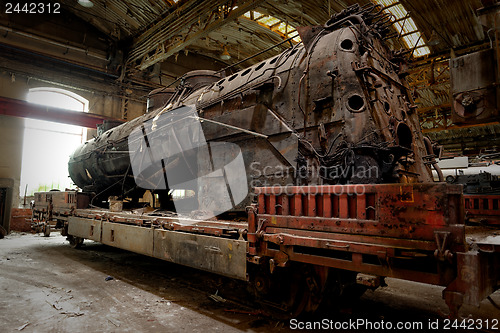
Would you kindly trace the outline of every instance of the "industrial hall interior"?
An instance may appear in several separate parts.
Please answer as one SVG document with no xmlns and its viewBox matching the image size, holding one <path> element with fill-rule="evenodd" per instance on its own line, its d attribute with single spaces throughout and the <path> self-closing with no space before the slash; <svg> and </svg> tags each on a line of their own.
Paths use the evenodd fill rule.
<svg viewBox="0 0 500 333">
<path fill-rule="evenodd" d="M 500 328 L 500 171 L 500 0 L 52 0 L 20 1 L 0 0 L 0 328 L 6 332 L 255 332 L 311 330 L 367 331 L 450 331 L 497 332 Z"/>
</svg>

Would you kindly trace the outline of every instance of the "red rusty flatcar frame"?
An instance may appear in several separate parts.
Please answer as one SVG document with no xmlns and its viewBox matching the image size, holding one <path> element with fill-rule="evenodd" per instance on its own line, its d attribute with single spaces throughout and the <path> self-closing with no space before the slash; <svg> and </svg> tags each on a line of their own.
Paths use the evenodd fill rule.
<svg viewBox="0 0 500 333">
<path fill-rule="evenodd" d="M 489 253 L 469 251 L 465 238 L 465 216 L 462 186 L 442 183 L 435 184 L 328 185 L 324 186 L 272 187 L 256 188 L 257 204 L 249 208 L 248 243 L 249 262 L 258 262 L 267 257 L 273 265 L 283 267 L 293 261 L 354 271 L 362 273 L 446 286 L 443 296 L 454 316 L 463 302 L 476 305 L 493 291 L 498 281 L 498 252 Z"/>
<path fill-rule="evenodd" d="M 461 186 L 442 184 L 390 184 L 378 185 L 369 184 L 365 185 L 349 185 L 257 188 L 258 204 L 255 211 L 250 214 L 248 234 L 250 255 L 274 257 L 281 253 L 280 259 L 274 261 L 279 265 L 285 265 L 287 260 L 298 261 L 369 273 L 443 285 L 449 284 L 454 274 L 442 272 L 452 269 L 451 265 L 441 264 L 433 268 L 416 266 L 415 270 L 398 268 L 391 260 L 421 260 L 425 257 L 436 256 L 439 263 L 453 260 L 453 253 L 465 250 L 465 236 L 464 215 Z M 332 256 L 311 254 L 307 249 L 322 249 L 331 252 Z M 334 257 L 343 251 L 347 256 Z"/>
</svg>

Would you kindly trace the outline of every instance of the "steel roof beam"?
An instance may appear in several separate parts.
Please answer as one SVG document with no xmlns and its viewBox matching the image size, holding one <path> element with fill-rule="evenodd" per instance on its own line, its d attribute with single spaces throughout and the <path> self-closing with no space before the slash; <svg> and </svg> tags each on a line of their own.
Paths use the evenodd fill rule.
<svg viewBox="0 0 500 333">
<path fill-rule="evenodd" d="M 128 61 L 129 63 L 138 59 L 142 59 L 138 69 L 143 70 L 154 64 L 167 58 L 182 50 L 212 32 L 233 21 L 248 11 L 253 9 L 266 0 L 252 0 L 239 3 L 237 7 L 232 9 L 224 18 L 219 18 L 214 21 L 210 22 L 203 28 L 186 36 L 172 45 L 168 42 L 170 38 L 176 35 L 187 26 L 198 21 L 199 17 L 195 15 L 195 21 L 190 24 L 190 20 L 179 18 L 182 22 L 181 27 L 167 34 L 163 34 L 161 38 L 155 39 L 155 43 L 149 47 L 142 47 L 139 43 L 131 52 L 131 56 Z M 152 56 L 147 56 L 152 50 L 156 50 Z"/>
<path fill-rule="evenodd" d="M 111 120 L 116 121 L 119 119 L 115 119 L 101 115 L 85 112 L 81 112 L 62 109 L 30 103 L 20 100 L 2 97 L 0 97 L 0 115 L 4 115 L 25 118 L 29 118 L 49 121 L 68 124 L 81 126 L 94 129 L 105 120 Z"/>
</svg>

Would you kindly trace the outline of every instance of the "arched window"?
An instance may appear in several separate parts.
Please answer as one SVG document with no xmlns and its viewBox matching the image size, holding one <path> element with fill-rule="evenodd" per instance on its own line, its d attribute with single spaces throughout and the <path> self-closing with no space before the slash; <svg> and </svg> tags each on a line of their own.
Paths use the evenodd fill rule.
<svg viewBox="0 0 500 333">
<path fill-rule="evenodd" d="M 48 87 L 42 87 L 40 88 L 33 88 L 29 90 L 27 97 L 27 101 L 31 103 L 38 104 L 60 108 L 75 111 L 88 112 L 88 100 L 79 95 L 69 91 L 63 89 Z"/>
<path fill-rule="evenodd" d="M 64 190 L 73 186 L 69 177 L 67 164 L 71 153 L 86 140 L 86 129 L 78 126 L 26 118 L 25 123 L 21 177 L 21 186 L 20 193 L 30 195 L 38 191 L 48 191 L 52 189 Z M 50 87 L 30 88 L 26 98 L 28 102 L 80 112 L 88 112 L 88 100 L 70 91 Z"/>
</svg>

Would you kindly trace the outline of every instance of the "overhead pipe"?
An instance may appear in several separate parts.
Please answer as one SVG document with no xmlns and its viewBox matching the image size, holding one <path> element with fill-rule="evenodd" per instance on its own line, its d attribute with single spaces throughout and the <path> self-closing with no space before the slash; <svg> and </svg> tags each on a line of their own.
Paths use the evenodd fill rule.
<svg viewBox="0 0 500 333">
<path fill-rule="evenodd" d="M 100 55 L 94 52 L 89 51 L 83 48 L 78 47 L 57 42 L 44 37 L 39 36 L 24 32 L 18 31 L 8 27 L 4 26 L 0 26 L 0 29 L 7 31 L 8 33 L 12 33 L 39 41 L 57 46 L 67 49 L 73 50 L 85 53 L 87 55 L 100 60 L 108 61 L 108 57 Z"/>
</svg>

